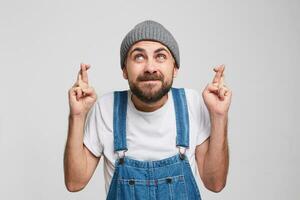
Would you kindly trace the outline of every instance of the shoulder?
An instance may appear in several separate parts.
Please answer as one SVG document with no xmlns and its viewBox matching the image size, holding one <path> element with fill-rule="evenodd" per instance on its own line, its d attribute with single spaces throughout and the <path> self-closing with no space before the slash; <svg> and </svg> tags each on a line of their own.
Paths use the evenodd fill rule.
<svg viewBox="0 0 300 200">
<path fill-rule="evenodd" d="M 191 114 L 197 118 L 198 118 L 202 109 L 204 102 L 202 97 L 201 92 L 195 89 L 189 88 L 184 88 L 188 107 Z"/>
<path fill-rule="evenodd" d="M 100 94 L 98 100 L 97 98 L 96 104 L 101 114 L 101 116 L 103 119 L 103 120 L 108 122 L 109 121 L 112 119 L 113 112 L 114 100 L 114 92 L 116 91 L 110 91 L 106 92 L 102 92 L 102 94 Z M 123 91 L 125 91 L 124 89 Z"/>
<path fill-rule="evenodd" d="M 99 98 L 98 98 L 97 102 L 101 104 L 105 103 L 111 100 L 112 98 L 113 100 L 114 91 L 110 91 L 106 92 L 103 92 L 101 93 Z"/>
<path fill-rule="evenodd" d="M 127 91 L 128 93 L 128 90 L 118 90 L 114 91 L 102 92 L 103 93 L 99 95 L 101 96 L 97 99 L 97 104 L 102 108 L 111 108 L 113 107 L 114 99 L 114 93 L 116 92 Z"/>
<path fill-rule="evenodd" d="M 111 131 L 112 129 L 113 110 L 114 98 L 114 91 L 110 91 L 106 92 L 98 92 L 98 97 L 92 109 L 91 110 L 91 115 L 93 115 L 93 117 L 100 125 L 100 126 L 106 130 Z"/>
<path fill-rule="evenodd" d="M 97 103 L 101 105 L 109 103 L 113 103 L 114 97 L 114 93 L 116 92 L 127 91 L 129 90 L 118 90 L 114 91 L 111 91 L 99 93 L 101 94 L 98 96 L 101 96 L 97 99 Z"/>
<path fill-rule="evenodd" d="M 186 98 L 188 102 L 189 103 L 195 105 L 193 104 L 198 104 L 202 102 L 202 97 L 200 91 L 195 90 L 197 89 L 188 88 L 184 88 L 185 93 L 186 97 Z"/>
<path fill-rule="evenodd" d="M 111 101 L 112 99 L 113 101 L 113 92 L 107 92 L 99 96 L 98 97 L 96 101 L 91 108 L 89 112 L 89 116 L 92 116 L 97 118 L 104 112 L 108 111 L 109 108 L 108 108 Z M 98 91 L 97 94 L 99 94 Z"/>
</svg>

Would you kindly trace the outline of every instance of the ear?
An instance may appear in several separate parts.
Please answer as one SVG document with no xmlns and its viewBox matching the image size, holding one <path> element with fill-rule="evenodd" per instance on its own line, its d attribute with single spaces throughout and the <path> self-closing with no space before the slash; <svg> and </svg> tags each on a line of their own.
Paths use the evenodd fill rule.
<svg viewBox="0 0 300 200">
<path fill-rule="evenodd" d="M 175 63 L 173 70 L 173 78 L 176 78 L 178 71 L 177 65 Z"/>
<path fill-rule="evenodd" d="M 123 75 L 124 79 L 128 80 L 128 74 L 126 66 L 124 66 L 122 70 L 123 70 Z"/>
</svg>

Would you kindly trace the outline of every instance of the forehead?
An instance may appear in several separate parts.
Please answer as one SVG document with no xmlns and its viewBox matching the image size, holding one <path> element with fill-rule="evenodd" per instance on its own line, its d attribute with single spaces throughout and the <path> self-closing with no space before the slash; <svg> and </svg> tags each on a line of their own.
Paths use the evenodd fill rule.
<svg viewBox="0 0 300 200">
<path fill-rule="evenodd" d="M 138 47 L 141 48 L 145 49 L 147 51 L 155 51 L 155 50 L 160 48 L 164 48 L 170 53 L 169 49 L 164 45 L 161 43 L 156 41 L 144 40 L 142 41 L 140 41 L 131 46 L 130 50 L 128 51 L 130 52 L 134 49 Z"/>
</svg>

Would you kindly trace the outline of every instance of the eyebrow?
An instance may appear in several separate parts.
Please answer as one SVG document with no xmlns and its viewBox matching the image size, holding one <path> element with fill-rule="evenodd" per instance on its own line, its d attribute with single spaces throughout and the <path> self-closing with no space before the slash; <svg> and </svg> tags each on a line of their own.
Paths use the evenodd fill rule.
<svg viewBox="0 0 300 200">
<path fill-rule="evenodd" d="M 134 51 L 145 52 L 145 49 L 138 47 L 135 48 L 131 51 L 129 56 L 131 56 Z M 158 49 L 153 52 L 156 53 L 162 51 L 166 51 L 169 55 L 170 53 L 166 50 L 167 49 L 162 47 Z"/>
</svg>

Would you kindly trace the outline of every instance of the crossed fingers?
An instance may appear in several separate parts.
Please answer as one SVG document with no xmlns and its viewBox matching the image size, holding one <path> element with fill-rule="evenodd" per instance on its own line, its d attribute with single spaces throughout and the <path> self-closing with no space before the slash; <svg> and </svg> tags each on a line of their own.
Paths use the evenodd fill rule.
<svg viewBox="0 0 300 200">
<path fill-rule="evenodd" d="M 81 86 L 88 85 L 88 76 L 87 71 L 90 67 L 90 65 L 89 64 L 85 64 L 81 63 L 80 68 L 80 69 L 77 76 L 77 80 L 74 85 L 75 86 Z"/>
<path fill-rule="evenodd" d="M 217 91 L 218 96 L 222 99 L 224 99 L 224 97 L 229 90 L 225 84 L 224 82 L 225 76 L 224 69 L 225 71 L 225 65 L 219 65 L 213 69 L 216 73 L 213 79 L 212 84 L 216 87 L 218 88 Z"/>
<path fill-rule="evenodd" d="M 218 66 L 213 69 L 216 73 L 214 77 L 212 82 L 215 86 L 222 87 L 224 84 L 224 79 L 225 75 L 224 71 L 225 69 L 225 65 L 220 65 Z"/>
<path fill-rule="evenodd" d="M 85 92 L 84 91 L 89 87 L 88 82 L 88 76 L 87 71 L 90 67 L 90 65 L 88 64 L 81 63 L 80 65 L 80 69 L 77 76 L 77 80 L 73 86 L 73 90 L 75 90 L 77 94 L 77 97 L 85 96 Z"/>
</svg>

